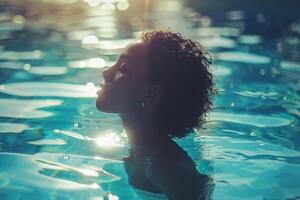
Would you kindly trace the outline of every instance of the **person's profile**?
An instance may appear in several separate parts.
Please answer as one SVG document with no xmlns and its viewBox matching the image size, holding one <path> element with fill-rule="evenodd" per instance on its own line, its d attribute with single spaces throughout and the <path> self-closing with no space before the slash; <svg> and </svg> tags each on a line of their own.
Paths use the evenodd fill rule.
<svg viewBox="0 0 300 200">
<path fill-rule="evenodd" d="M 118 113 L 121 119 L 131 147 L 129 156 L 124 158 L 126 171 L 128 175 L 128 181 L 138 196 L 144 199 L 198 200 L 203 199 L 210 199 L 214 184 L 210 177 L 198 171 L 194 162 L 190 157 L 173 139 L 185 137 L 196 129 L 201 127 L 205 121 L 206 114 L 212 107 L 212 98 L 216 92 L 212 74 L 209 67 L 211 63 L 210 56 L 198 42 L 183 38 L 180 33 L 159 30 L 146 32 L 142 35 L 141 40 L 131 43 L 125 47 L 114 65 L 103 71 L 103 79 L 96 103 L 98 110 L 110 113 Z"/>
</svg>

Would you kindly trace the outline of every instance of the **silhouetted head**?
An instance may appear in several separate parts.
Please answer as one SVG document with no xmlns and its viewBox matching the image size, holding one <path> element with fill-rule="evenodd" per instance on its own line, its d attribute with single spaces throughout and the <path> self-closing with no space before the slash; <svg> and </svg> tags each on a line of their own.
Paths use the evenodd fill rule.
<svg viewBox="0 0 300 200">
<path fill-rule="evenodd" d="M 196 129 L 201 127 L 205 120 L 206 114 L 212 107 L 212 97 L 216 92 L 214 85 L 213 78 L 209 68 L 211 60 L 209 55 L 198 42 L 183 38 L 181 34 L 168 31 L 150 31 L 143 33 L 141 40 L 134 42 L 125 47 L 115 64 L 103 72 L 104 81 L 96 103 L 97 108 L 103 112 L 118 113 L 126 115 L 147 116 L 152 116 L 155 120 L 155 126 L 159 127 L 164 130 L 168 136 L 180 138 L 185 136 Z"/>
</svg>

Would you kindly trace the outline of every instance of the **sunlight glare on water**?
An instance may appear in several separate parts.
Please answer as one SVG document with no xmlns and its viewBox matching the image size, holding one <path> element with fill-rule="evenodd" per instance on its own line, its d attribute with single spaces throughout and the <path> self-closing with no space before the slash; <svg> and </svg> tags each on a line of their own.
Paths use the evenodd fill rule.
<svg viewBox="0 0 300 200">
<path fill-rule="evenodd" d="M 103 134 L 95 139 L 95 141 L 99 147 L 108 148 L 113 148 L 122 146 L 125 145 L 120 142 L 122 142 L 120 137 L 117 133 L 113 132 L 108 132 L 110 133 Z"/>
</svg>

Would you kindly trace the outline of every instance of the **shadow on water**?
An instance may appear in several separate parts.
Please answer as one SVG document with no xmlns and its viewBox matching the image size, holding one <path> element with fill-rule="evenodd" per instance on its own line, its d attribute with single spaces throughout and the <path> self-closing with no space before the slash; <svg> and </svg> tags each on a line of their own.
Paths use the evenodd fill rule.
<svg viewBox="0 0 300 200">
<path fill-rule="evenodd" d="M 144 155 L 130 149 L 129 157 L 125 158 L 125 168 L 128 175 L 128 179 L 129 183 L 140 197 L 144 199 L 152 198 L 151 196 L 161 199 L 212 199 L 212 192 L 214 188 L 214 183 L 212 178 L 205 174 L 199 173 L 194 162 L 185 151 L 176 145 L 175 147 L 167 150 L 167 152 L 160 153 L 157 155 Z"/>
</svg>

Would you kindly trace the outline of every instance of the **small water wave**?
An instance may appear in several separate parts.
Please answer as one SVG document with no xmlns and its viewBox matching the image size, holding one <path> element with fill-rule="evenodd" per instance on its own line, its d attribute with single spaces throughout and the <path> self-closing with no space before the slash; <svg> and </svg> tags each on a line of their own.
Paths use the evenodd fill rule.
<svg viewBox="0 0 300 200">
<path fill-rule="evenodd" d="M 299 161 L 299 159 L 294 159 L 299 156 L 299 152 L 295 150 L 286 147 L 280 144 L 275 144 L 267 140 L 262 140 L 258 137 L 252 136 L 253 140 L 245 137 L 231 137 L 223 135 L 203 135 L 194 137 L 194 141 L 204 143 L 205 147 L 215 149 L 214 151 L 209 153 L 211 157 L 212 156 L 216 157 L 221 160 L 225 159 L 236 159 L 236 161 L 242 161 L 247 158 L 252 159 L 259 159 L 263 157 L 266 159 L 278 161 L 285 162 L 285 160 L 280 158 L 286 158 L 286 159 L 290 158 Z M 241 135 L 239 131 L 233 130 L 229 130 L 233 133 Z M 242 135 L 246 134 L 247 135 L 251 135 L 251 133 L 246 133 L 244 131 Z M 204 151 L 209 152 L 209 148 Z M 295 163 L 295 162 L 291 162 L 290 164 Z M 300 162 L 296 162 L 298 165 Z M 257 151 L 252 151 L 255 149 Z"/>
<path fill-rule="evenodd" d="M 240 43 L 250 45 L 256 45 L 261 43 L 262 41 L 263 40 L 261 36 L 257 35 L 241 35 L 238 40 Z"/>
<path fill-rule="evenodd" d="M 97 95 L 96 94 L 97 88 L 92 84 L 83 85 L 66 83 L 43 82 L 20 82 L 16 83 L 10 83 L 1 85 L 0 90 L 0 92 L 13 95 L 20 96 L 35 96 L 62 97 L 83 98 L 96 97 Z"/>
<path fill-rule="evenodd" d="M 212 71 L 216 78 L 217 77 L 224 76 L 228 76 L 232 74 L 232 69 L 229 67 L 221 65 L 216 65 L 215 67 L 214 65 L 213 71 Z"/>
<path fill-rule="evenodd" d="M 39 153 L 32 155 L 9 153 L 0 153 L 0 158 L 3 163 L 0 167 L 2 174 L 0 178 L 0 186 L 1 192 L 12 198 L 17 198 L 19 193 L 22 192 L 22 198 L 35 196 L 35 198 L 49 199 L 56 198 L 63 198 L 70 199 L 84 198 L 86 199 L 97 198 L 105 196 L 108 192 L 101 188 L 100 183 L 111 182 L 121 179 L 118 176 L 111 174 L 103 169 L 106 165 L 111 164 L 118 165 L 119 161 L 97 157 L 88 157 L 49 153 Z M 16 174 L 20 174 L 17 177 Z"/>
<path fill-rule="evenodd" d="M 196 142 L 200 142 L 204 147 L 204 160 L 211 160 L 213 163 L 213 177 L 217 185 L 217 186 L 214 192 L 214 198 L 221 199 L 224 195 L 231 199 L 264 199 L 287 199 L 288 196 L 296 196 L 299 194 L 298 185 L 300 160 L 299 159 L 299 152 L 280 145 L 269 142 L 258 140 L 251 140 L 243 138 L 234 137 L 202 135 L 194 138 Z M 282 192 L 282 187 L 287 185 L 290 186 L 284 188 L 284 192 Z"/>
<path fill-rule="evenodd" d="M 256 54 L 244 52 L 233 51 L 230 51 L 226 52 L 221 52 L 217 54 L 216 54 L 215 58 L 219 60 L 233 62 L 245 63 L 252 64 L 266 64 L 270 63 L 271 59 L 268 57 Z"/>
<path fill-rule="evenodd" d="M 300 72 L 300 63 L 296 62 L 289 61 L 283 60 L 285 61 L 282 61 L 280 65 L 283 70 L 294 72 Z"/>
<path fill-rule="evenodd" d="M 213 36 L 211 35 L 218 36 L 218 35 L 225 36 L 236 36 L 240 35 L 241 30 L 237 28 L 231 27 L 203 27 L 195 29 L 197 35 L 200 36 Z"/>
<path fill-rule="evenodd" d="M 25 124 L 17 123 L 1 122 L 0 123 L 0 133 L 20 133 L 26 130 L 27 130 L 31 129 L 29 125 Z M 0 117 L 1 115 L 1 110 L 0 112 Z"/>
<path fill-rule="evenodd" d="M 207 48 L 211 48 L 209 49 L 216 48 L 235 48 L 237 46 L 235 41 L 231 39 L 223 37 L 208 37 L 206 38 L 202 38 L 198 40 L 201 44 Z"/>
<path fill-rule="evenodd" d="M 126 38 L 128 39 L 114 40 L 101 40 L 95 39 L 83 45 L 90 48 L 92 47 L 93 48 L 100 49 L 102 55 L 118 55 L 124 47 L 128 45 L 130 43 L 135 41 L 137 39 L 133 38 Z"/>
<path fill-rule="evenodd" d="M 69 61 L 68 64 L 71 68 L 102 68 L 106 66 L 107 64 L 107 62 L 102 58 L 89 58 L 91 59 L 81 60 Z"/>
<path fill-rule="evenodd" d="M 34 145 L 42 146 L 49 145 L 63 145 L 67 144 L 64 140 L 60 139 L 41 139 L 37 140 L 27 141 L 26 143 Z"/>
<path fill-rule="evenodd" d="M 49 111 L 45 111 L 39 110 L 37 109 L 42 108 L 56 106 L 60 105 L 64 102 L 61 100 L 56 100 L 52 99 L 52 100 L 48 99 L 44 100 L 39 100 L 33 99 L 35 100 L 16 99 L 0 98 L 0 117 L 19 118 L 30 119 L 48 117 L 53 115 L 53 113 Z"/>
<path fill-rule="evenodd" d="M 286 126 L 290 125 L 293 121 L 293 120 L 291 116 L 289 118 L 280 116 L 271 116 L 267 115 L 251 114 L 232 113 L 216 112 L 212 112 L 209 120 L 214 121 L 229 122 L 236 123 L 253 126 L 260 127 L 277 127 Z"/>
<path fill-rule="evenodd" d="M 265 99 L 280 99 L 282 96 L 282 94 L 280 94 L 274 91 L 267 92 L 259 91 L 240 91 L 238 92 L 234 92 L 237 94 L 248 97 L 253 97 Z"/>
<path fill-rule="evenodd" d="M 7 69 L 23 69 L 23 64 L 18 62 L 0 62 L 0 68 Z"/>
<path fill-rule="evenodd" d="M 68 68 L 67 67 L 59 66 L 33 66 L 26 70 L 30 73 L 38 75 L 62 75 L 67 73 L 68 72 Z"/>
<path fill-rule="evenodd" d="M 34 50 L 36 51 L 19 51 L 21 52 L 15 51 L 5 51 L 1 52 L 0 57 L 1 60 L 39 60 L 43 58 L 44 57 L 44 53 L 39 50 Z"/>
</svg>

